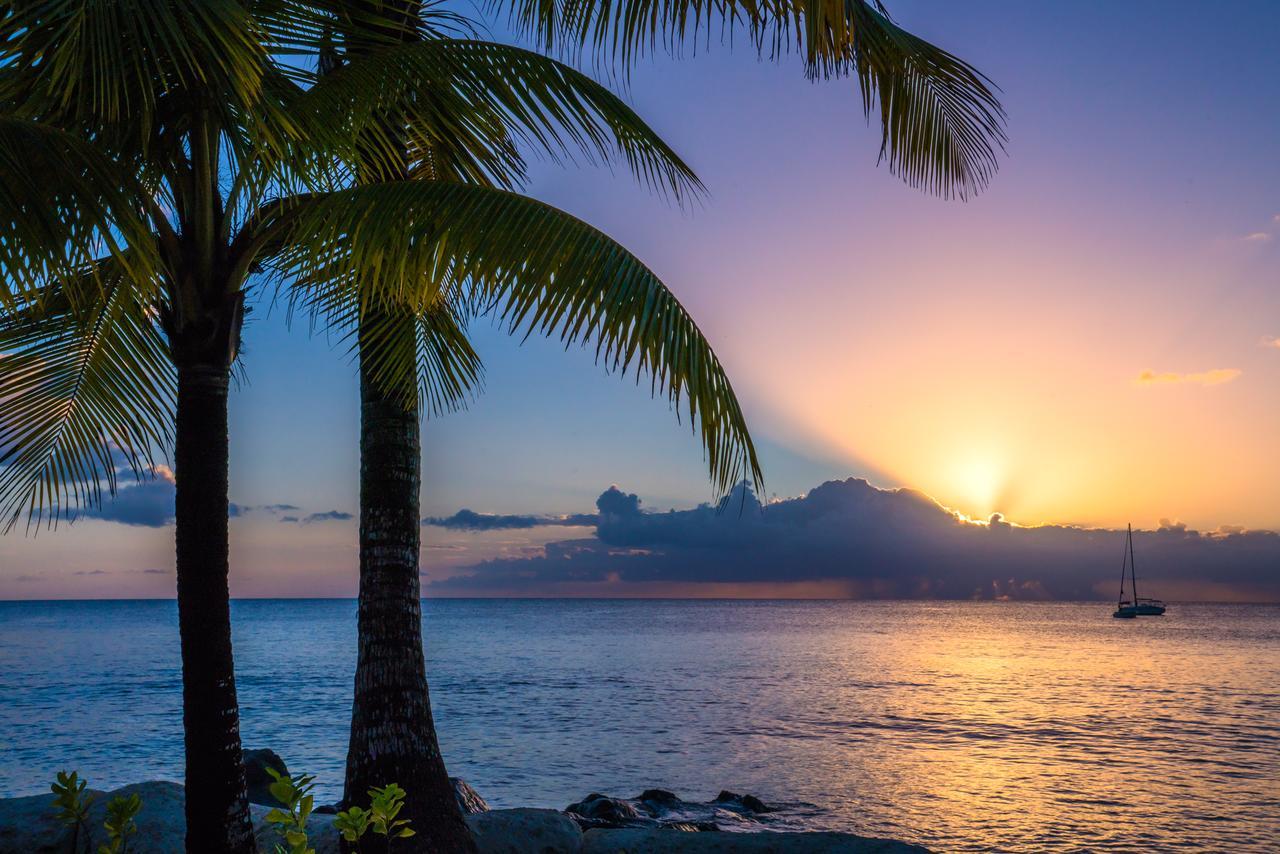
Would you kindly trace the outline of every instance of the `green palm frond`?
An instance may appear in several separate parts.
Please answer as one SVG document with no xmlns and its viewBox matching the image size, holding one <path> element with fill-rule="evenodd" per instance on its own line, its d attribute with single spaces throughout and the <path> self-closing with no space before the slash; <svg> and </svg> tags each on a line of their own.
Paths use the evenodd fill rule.
<svg viewBox="0 0 1280 854">
<path fill-rule="evenodd" d="M 9 528 L 25 513 L 38 524 L 42 517 L 52 521 L 101 502 L 103 489 L 114 494 L 119 469 L 126 466 L 142 477 L 154 468 L 156 450 L 168 447 L 175 404 L 175 376 L 167 347 L 154 322 L 154 309 L 113 260 L 101 262 L 101 269 L 51 287 L 41 299 L 0 315 L 0 397 L 6 416 L 0 422 L 0 517 Z"/>
<path fill-rule="evenodd" d="M 640 58 L 659 49 L 677 54 L 686 43 L 743 32 L 759 52 L 775 58 L 794 49 L 801 54 L 811 77 L 857 77 L 868 118 L 877 102 L 882 134 L 881 156 L 909 185 L 945 197 L 967 198 L 984 189 L 995 171 L 1005 142 L 1005 115 L 991 81 L 962 60 L 893 24 L 880 0 L 610 0 L 489 0 L 490 9 L 507 11 L 516 27 L 542 48 L 573 54 L 584 51 L 627 72 Z"/>
<path fill-rule="evenodd" d="M 446 182 L 407 181 L 368 185 L 315 198 L 291 216 L 275 265 L 282 275 L 320 302 L 355 302 L 365 311 L 388 305 L 426 305 L 445 296 L 450 282 L 466 283 L 483 306 L 503 319 L 513 333 L 556 336 L 568 346 L 594 344 L 597 361 L 612 371 L 650 375 L 652 394 L 664 394 L 676 410 L 686 412 L 702 440 L 714 485 L 723 493 L 745 476 L 760 484 L 760 468 L 738 401 L 712 348 L 678 300 L 648 268 L 608 236 L 558 209 L 519 195 L 490 188 Z"/>
<path fill-rule="evenodd" d="M 413 307 L 377 299 L 361 299 L 360 289 L 336 287 L 303 289 L 295 286 L 288 292 L 290 320 L 298 309 L 305 311 L 313 322 L 341 335 L 351 346 L 352 354 L 370 369 L 371 376 L 406 407 L 436 417 L 465 408 L 480 390 L 483 382 L 483 364 L 465 331 L 476 307 L 455 281 L 451 281 L 430 292 L 428 301 Z"/>
<path fill-rule="evenodd" d="M 884 15 L 864 3 L 858 5 L 860 13 L 848 57 L 855 67 L 865 110 L 869 117 L 878 102 L 882 134 L 881 154 L 892 171 L 914 187 L 939 195 L 967 198 L 984 189 L 998 168 L 998 152 L 1005 150 L 1004 113 L 988 79 L 965 62 L 896 26 Z"/>
<path fill-rule="evenodd" d="M 139 209 L 140 202 L 131 177 L 88 143 L 71 134 L 33 122 L 0 116 L 0 247 L 0 307 L 10 307 L 37 299 L 46 284 L 80 277 L 85 269 L 98 269 L 90 263 L 99 255 L 108 254 L 132 277 L 139 282 L 152 281 L 159 262 L 149 225 Z"/>
<path fill-rule="evenodd" d="M 510 188 L 523 173 L 523 166 L 509 139 L 558 160 L 582 156 L 590 162 L 609 162 L 618 157 L 646 184 L 677 199 L 704 191 L 700 181 L 672 149 L 622 100 L 588 76 L 560 62 L 521 48 L 478 40 L 436 39 L 378 50 L 321 79 L 306 97 L 317 115 L 344 122 L 363 139 L 374 139 L 389 158 L 398 159 L 407 142 L 419 158 L 427 150 L 453 164 L 475 163 L 459 177 Z"/>
<path fill-rule="evenodd" d="M 14 71 L 10 81 L 24 86 L 23 103 L 42 119 L 92 128 L 124 121 L 150 123 L 161 99 L 170 93 L 198 91 L 220 95 L 209 102 L 252 102 L 259 88 L 265 54 L 261 34 L 244 4 L 235 0 L 201 0 L 195 3 L 166 0 L 26 0 L 7 4 L 0 13 L 0 65 Z"/>
</svg>

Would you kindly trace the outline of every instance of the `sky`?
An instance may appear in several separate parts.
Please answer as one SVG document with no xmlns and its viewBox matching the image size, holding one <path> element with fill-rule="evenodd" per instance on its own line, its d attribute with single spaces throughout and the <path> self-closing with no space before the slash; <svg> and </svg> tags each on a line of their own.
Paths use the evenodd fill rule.
<svg viewBox="0 0 1280 854">
<path fill-rule="evenodd" d="M 991 515 L 1028 538 L 996 554 L 974 547 L 970 564 L 938 580 L 910 549 L 880 564 L 850 532 L 835 564 L 796 546 L 811 541 L 792 530 L 769 541 L 775 566 L 748 579 L 699 574 L 708 557 L 679 538 L 619 546 L 595 507 L 612 483 L 647 511 L 690 511 L 713 498 L 697 440 L 647 388 L 606 375 L 587 352 L 532 338 L 522 345 L 483 321 L 472 331 L 486 366 L 485 388 L 466 410 L 424 424 L 423 516 L 445 519 L 460 510 L 545 517 L 595 513 L 584 525 L 423 527 L 426 585 L 440 595 L 584 593 L 930 595 L 900 581 L 933 578 L 935 595 L 969 595 L 978 575 L 1008 587 L 1009 574 L 990 565 L 1025 558 L 1035 525 L 1050 531 L 1134 527 L 1151 532 L 1150 548 L 1170 561 L 1167 584 L 1218 584 L 1185 594 L 1268 599 L 1280 562 L 1270 539 L 1230 540 L 1280 524 L 1280 190 L 1274 143 L 1280 136 L 1280 6 L 1237 1 L 1208 16 L 1200 3 L 1046 4 L 896 0 L 888 5 L 901 25 L 969 60 L 1001 86 L 1011 142 L 991 187 L 971 202 L 944 201 L 913 191 L 877 163 L 878 129 L 867 126 L 851 81 L 807 82 L 798 60 L 761 61 L 746 47 L 702 46 L 677 60 L 661 55 L 639 65 L 625 96 L 710 188 L 704 203 L 684 211 L 650 195 L 622 170 L 537 164 L 527 191 L 600 227 L 643 259 L 683 301 L 717 350 L 742 402 L 764 463 L 767 501 L 802 500 L 823 482 L 862 478 L 877 496 L 922 495 L 931 510 L 915 520 L 942 538 L 1004 532 Z M 356 580 L 357 393 L 351 357 L 339 343 L 287 325 L 282 312 L 263 300 L 252 308 L 243 351 L 247 380 L 232 397 L 233 595 L 354 595 Z M 0 538 L 0 598 L 172 596 L 171 488 L 163 477 L 70 527 Z M 1107 546 L 1066 546 L 1077 576 L 1068 584 L 1021 577 L 1053 596 L 1083 596 L 1112 574 L 1122 543 L 1111 535 Z M 538 577 L 538 561 L 585 553 L 595 561 L 583 589 L 559 578 L 505 586 L 494 578 Z M 628 548 L 667 554 L 662 570 L 615 564 Z M 778 527 L 752 518 L 707 525 Z M 984 582 L 982 596 L 1009 595 Z M 1160 551 L 1176 539 L 1186 551 Z"/>
</svg>

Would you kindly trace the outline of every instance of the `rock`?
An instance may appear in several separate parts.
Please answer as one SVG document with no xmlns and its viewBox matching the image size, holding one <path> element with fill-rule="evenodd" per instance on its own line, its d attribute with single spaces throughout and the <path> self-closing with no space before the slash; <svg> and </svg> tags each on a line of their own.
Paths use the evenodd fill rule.
<svg viewBox="0 0 1280 854">
<path fill-rule="evenodd" d="M 743 833 L 721 832 L 679 833 L 664 829 L 625 828 L 627 829 L 589 829 L 584 836 L 582 854 L 714 854 L 857 854 L 929 854 L 925 848 L 891 840 L 861 837 L 850 834 L 827 832 L 801 833 L 779 833 L 771 832 Z"/>
<path fill-rule="evenodd" d="M 621 799 L 605 796 L 598 793 L 591 793 L 581 801 L 566 807 L 565 811 L 594 823 L 617 827 L 634 822 L 644 823 L 648 816 L 643 816 L 632 803 Z"/>
<path fill-rule="evenodd" d="M 285 763 L 275 752 L 269 749 L 245 750 L 243 754 L 249 803 L 273 807 L 280 805 L 268 789 L 274 780 L 267 772 L 268 767 L 272 768 L 282 775 L 288 776 L 289 772 Z"/>
<path fill-rule="evenodd" d="M 660 789 L 650 789 L 642 792 L 638 799 L 643 802 L 648 802 L 667 807 L 676 806 L 682 803 L 681 799 L 673 793 L 669 791 Z"/>
<path fill-rule="evenodd" d="M 487 803 L 472 786 L 460 778 L 451 777 L 450 781 L 453 786 L 455 797 L 464 815 L 472 814 L 489 811 L 489 807 Z"/>
<path fill-rule="evenodd" d="M 89 809 L 88 828 L 94 851 L 107 840 L 102 827 L 107 802 L 115 797 L 137 793 L 143 801 L 142 808 L 136 819 L 138 833 L 130 839 L 129 851 L 135 854 L 166 854 L 183 848 L 185 833 L 184 793 L 181 784 L 163 781 L 156 781 L 126 786 L 106 793 L 93 790 L 85 792 L 95 797 Z M 0 800 L 0 854 L 65 854 L 69 849 L 70 831 L 53 817 L 51 794 Z"/>
<path fill-rule="evenodd" d="M 770 808 L 758 798 L 750 794 L 740 795 L 723 789 L 712 803 L 733 806 L 739 806 L 755 813 L 762 813 L 769 812 Z"/>
<path fill-rule="evenodd" d="M 479 854 L 579 854 L 583 840 L 582 832 L 571 818 L 555 810 L 525 808 L 487 811 L 465 816 L 476 840 Z"/>
<path fill-rule="evenodd" d="M 54 817 L 52 807 L 53 797 L 52 793 L 32 796 L 4 799 L 0 800 L 0 854 L 61 854 L 69 850 L 70 834 Z M 85 793 L 100 799 L 103 793 L 91 790 Z"/>
</svg>

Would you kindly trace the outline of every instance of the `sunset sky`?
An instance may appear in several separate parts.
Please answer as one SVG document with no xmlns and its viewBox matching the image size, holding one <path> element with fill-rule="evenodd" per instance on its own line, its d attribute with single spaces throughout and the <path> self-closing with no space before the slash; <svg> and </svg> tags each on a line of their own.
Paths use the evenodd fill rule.
<svg viewBox="0 0 1280 854">
<path fill-rule="evenodd" d="M 797 59 L 770 64 L 746 49 L 713 46 L 677 61 L 661 56 L 637 69 L 627 97 L 685 158 L 711 191 L 704 204 L 683 212 L 639 189 L 624 171 L 538 165 L 529 192 L 602 228 L 644 259 L 683 300 L 727 366 L 760 447 L 770 496 L 799 497 L 823 481 L 857 476 L 883 488 L 911 487 L 965 516 L 986 521 L 994 512 L 1018 524 L 1157 528 L 1161 519 L 1209 532 L 1224 526 L 1280 530 L 1280 94 L 1280 6 L 1266 1 L 1232 5 L 893 1 L 889 7 L 902 25 L 971 61 L 1000 85 L 1008 117 L 1009 151 L 989 191 L 964 204 L 913 192 L 876 163 L 879 131 L 866 125 L 851 81 L 806 82 Z M 587 352 L 533 339 L 522 346 L 485 323 L 474 331 L 487 370 L 485 390 L 467 411 L 425 425 L 423 514 L 444 517 L 463 507 L 490 513 L 594 513 L 597 496 L 613 482 L 652 509 L 689 508 L 712 498 L 697 440 L 645 386 L 605 376 Z M 244 511 L 232 524 L 232 591 L 240 595 L 353 595 L 357 504 L 356 389 L 351 360 L 339 344 L 285 326 L 283 313 L 263 300 L 251 315 L 243 354 L 249 380 L 233 396 L 231 497 Z M 19 530 L 0 539 L 0 597 L 172 595 L 172 530 L 138 503 L 137 525 L 91 518 L 32 538 Z M 562 526 L 473 532 L 424 526 L 424 568 L 437 579 L 484 558 L 528 556 L 569 535 Z"/>
</svg>

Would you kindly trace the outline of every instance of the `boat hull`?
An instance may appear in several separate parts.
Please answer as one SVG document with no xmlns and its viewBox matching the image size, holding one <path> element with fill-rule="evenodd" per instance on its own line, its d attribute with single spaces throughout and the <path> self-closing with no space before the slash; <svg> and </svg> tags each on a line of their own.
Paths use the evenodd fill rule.
<svg viewBox="0 0 1280 854">
<path fill-rule="evenodd" d="M 1131 608 L 1118 608 L 1113 614 L 1113 618 L 1126 618 L 1124 619 L 1136 618 L 1137 612 Z"/>
</svg>

